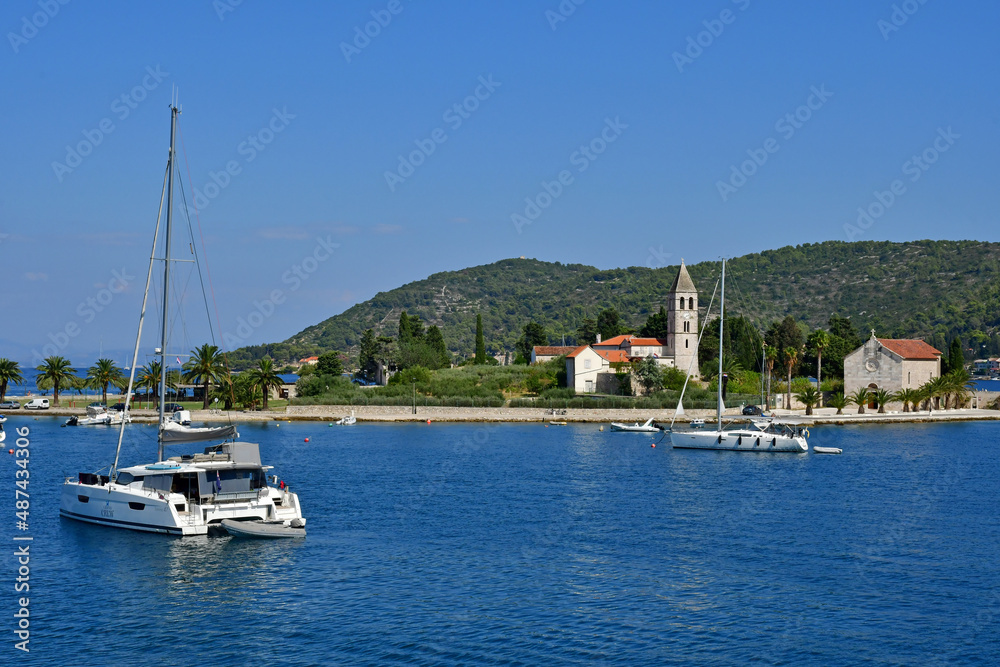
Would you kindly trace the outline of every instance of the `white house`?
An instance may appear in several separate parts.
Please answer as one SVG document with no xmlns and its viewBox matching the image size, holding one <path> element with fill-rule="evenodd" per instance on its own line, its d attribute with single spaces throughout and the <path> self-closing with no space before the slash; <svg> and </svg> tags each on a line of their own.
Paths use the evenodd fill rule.
<svg viewBox="0 0 1000 667">
<path fill-rule="evenodd" d="M 591 346 L 580 346 L 566 356 L 567 380 L 567 386 L 572 388 L 578 393 L 615 393 L 618 389 L 615 369 L 611 364 L 630 361 L 622 350 L 596 350 Z"/>
</svg>

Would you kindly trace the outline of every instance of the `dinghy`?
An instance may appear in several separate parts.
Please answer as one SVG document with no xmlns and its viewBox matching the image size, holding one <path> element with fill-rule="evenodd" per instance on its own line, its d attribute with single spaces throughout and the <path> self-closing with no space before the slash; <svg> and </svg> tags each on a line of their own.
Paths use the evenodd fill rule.
<svg viewBox="0 0 1000 667">
<path fill-rule="evenodd" d="M 241 537 L 263 539 L 301 538 L 306 536 L 304 520 L 293 520 L 290 526 L 280 522 L 250 521 L 241 521 L 226 519 L 221 522 L 223 528 L 234 537 Z"/>
<path fill-rule="evenodd" d="M 813 446 L 813 452 L 819 454 L 842 454 L 842 449 L 838 448 Z"/>
</svg>

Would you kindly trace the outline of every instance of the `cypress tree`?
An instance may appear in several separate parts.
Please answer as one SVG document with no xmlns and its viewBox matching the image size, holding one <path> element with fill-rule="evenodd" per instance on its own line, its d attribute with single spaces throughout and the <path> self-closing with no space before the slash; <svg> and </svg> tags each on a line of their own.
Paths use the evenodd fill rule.
<svg viewBox="0 0 1000 667">
<path fill-rule="evenodd" d="M 476 349 L 474 363 L 476 365 L 485 365 L 487 362 L 482 320 L 481 314 L 477 314 L 476 327 Z"/>
</svg>

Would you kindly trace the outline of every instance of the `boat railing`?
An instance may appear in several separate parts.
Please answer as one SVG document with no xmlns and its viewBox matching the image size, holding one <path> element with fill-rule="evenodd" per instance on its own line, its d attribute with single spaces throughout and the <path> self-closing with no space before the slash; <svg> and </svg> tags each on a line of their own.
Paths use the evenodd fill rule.
<svg viewBox="0 0 1000 667">
<path fill-rule="evenodd" d="M 222 492 L 213 494 L 212 498 L 215 503 L 231 503 L 250 500 L 257 500 L 259 496 L 259 492 L 256 490 L 251 491 L 233 492 L 220 493 Z"/>
</svg>

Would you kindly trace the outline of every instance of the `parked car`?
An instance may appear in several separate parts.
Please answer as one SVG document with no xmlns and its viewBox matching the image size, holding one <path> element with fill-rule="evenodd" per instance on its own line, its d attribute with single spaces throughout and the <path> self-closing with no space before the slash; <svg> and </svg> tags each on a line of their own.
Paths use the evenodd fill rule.
<svg viewBox="0 0 1000 667">
<path fill-rule="evenodd" d="M 110 408 L 111 411 L 120 412 L 125 411 L 126 407 L 124 403 L 115 403 L 117 404 L 113 404 Z"/>
<path fill-rule="evenodd" d="M 165 413 L 169 413 L 168 414 L 179 411 L 184 409 L 183 406 L 177 403 L 166 403 L 164 409 Z"/>
<path fill-rule="evenodd" d="M 21 409 L 21 404 L 17 401 L 10 400 L 8 401 L 0 402 L 0 410 Z"/>
<path fill-rule="evenodd" d="M 743 408 L 742 413 L 743 415 L 752 416 L 758 416 L 763 415 L 763 410 L 760 406 L 754 405 L 748 405 Z"/>
<path fill-rule="evenodd" d="M 49 399 L 45 398 L 34 398 L 27 402 L 24 406 L 25 409 L 49 409 L 50 405 L 49 403 Z"/>
</svg>

